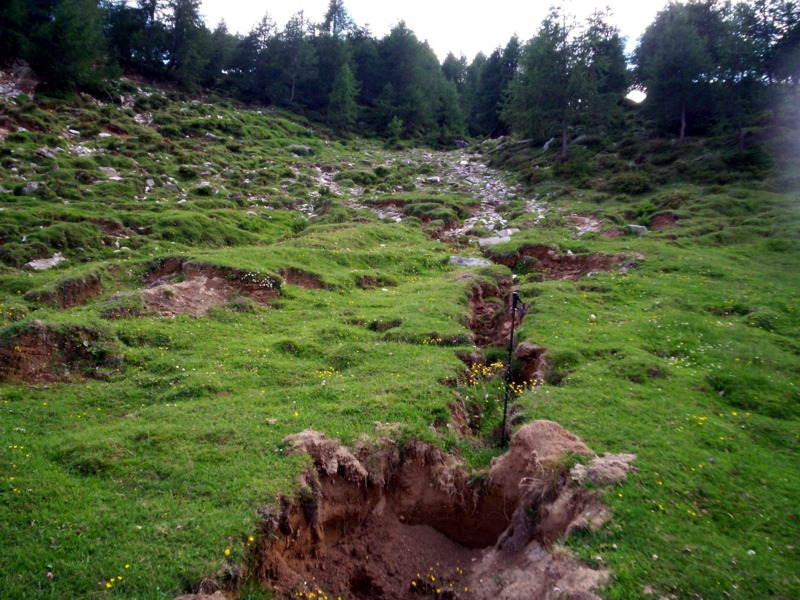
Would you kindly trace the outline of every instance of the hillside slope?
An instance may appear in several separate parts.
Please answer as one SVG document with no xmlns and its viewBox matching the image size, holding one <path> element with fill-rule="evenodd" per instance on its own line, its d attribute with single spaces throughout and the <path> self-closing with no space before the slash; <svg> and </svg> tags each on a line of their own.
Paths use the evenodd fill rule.
<svg viewBox="0 0 800 600">
<path fill-rule="evenodd" d="M 779 191 L 785 171 L 768 182 L 709 150 L 631 139 L 617 145 L 590 139 L 567 165 L 538 150 L 488 143 L 448 154 L 421 149 L 390 149 L 367 139 L 338 140 L 289 114 L 179 98 L 154 89 L 131 89 L 115 104 L 84 97 L 70 102 L 20 97 L 4 101 L 0 150 L 0 446 L 2 535 L 8 560 L 0 580 L 2 597 L 164 597 L 220 586 L 243 597 L 271 597 L 268 583 L 279 579 L 259 562 L 281 494 L 297 499 L 311 523 L 319 496 L 307 479 L 310 459 L 290 451 L 292 435 L 312 429 L 354 450 L 389 438 L 403 465 L 417 450 L 429 466 L 459 456 L 466 491 L 491 487 L 490 461 L 504 452 L 498 447 L 512 290 L 526 303 L 516 319 L 511 429 L 541 418 L 559 422 L 598 453 L 635 453 L 634 472 L 602 496 L 614 519 L 602 529 L 540 538 L 555 556 L 570 554 L 611 577 L 598 592 L 602 597 L 796 597 L 800 592 L 796 499 L 800 493 L 800 368 L 798 194 Z M 350 578 L 349 588 L 322 591 L 361 598 L 379 595 L 372 577 Z M 511 585 L 498 575 L 496 590 L 463 586 L 456 597 L 485 597 Z M 589 460 L 579 454 L 558 458 L 554 479 Z M 445 597 L 421 577 L 416 583 L 425 597 Z M 317 594 L 301 586 L 281 593 Z M 589 481 L 586 494 L 605 488 Z"/>
</svg>

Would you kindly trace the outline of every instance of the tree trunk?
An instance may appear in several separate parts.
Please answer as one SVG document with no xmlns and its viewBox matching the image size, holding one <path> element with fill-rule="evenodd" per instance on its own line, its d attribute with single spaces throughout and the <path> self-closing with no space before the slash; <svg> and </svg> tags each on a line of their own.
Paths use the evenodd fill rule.
<svg viewBox="0 0 800 600">
<path fill-rule="evenodd" d="M 738 137 L 738 147 L 740 155 L 744 153 L 745 149 L 745 142 L 744 144 L 745 136 L 745 131 L 743 126 L 739 124 Z"/>
<path fill-rule="evenodd" d="M 681 118 L 680 139 L 681 144 L 685 141 L 686 133 L 686 111 L 685 102 L 681 102 Z"/>
<path fill-rule="evenodd" d="M 296 80 L 296 75 L 293 75 L 292 78 L 291 92 L 290 96 L 289 103 L 293 103 L 294 101 L 295 94 Z"/>
<path fill-rule="evenodd" d="M 565 126 L 562 130 L 562 143 L 561 156 L 562 160 L 567 160 L 568 142 L 568 132 Z"/>
</svg>

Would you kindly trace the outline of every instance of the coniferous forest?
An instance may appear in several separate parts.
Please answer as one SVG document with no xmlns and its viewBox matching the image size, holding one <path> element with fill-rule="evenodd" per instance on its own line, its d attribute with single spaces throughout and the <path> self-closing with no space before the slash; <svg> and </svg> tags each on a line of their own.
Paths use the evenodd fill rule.
<svg viewBox="0 0 800 600">
<path fill-rule="evenodd" d="M 446 143 L 463 136 L 495 137 L 511 132 L 540 141 L 557 134 L 565 158 L 570 128 L 607 130 L 620 125 L 619 113 L 630 88 L 647 90 L 646 111 L 664 131 L 681 136 L 729 129 L 740 133 L 789 99 L 796 104 L 800 57 L 800 5 L 784 0 L 729 2 L 706 0 L 667 4 L 641 37 L 632 56 L 626 57 L 624 44 L 611 14 L 598 12 L 581 21 L 554 7 L 529 41 L 512 38 L 487 56 L 481 53 L 471 58 L 449 54 L 441 64 L 430 47 L 402 22 L 380 39 L 351 19 L 343 0 L 333 0 L 318 21 L 300 11 L 281 27 L 267 13 L 245 36 L 231 34 L 223 21 L 212 30 L 201 20 L 201 0 L 139 0 L 135 3 L 109 0 L 7 0 L 0 10 L 0 55 L 6 61 L 22 58 L 30 63 L 45 88 L 101 93 L 114 78 L 133 73 L 176 85 L 183 91 L 209 90 L 247 103 L 279 106 L 323 120 L 338 131 L 424 139 Z"/>
</svg>

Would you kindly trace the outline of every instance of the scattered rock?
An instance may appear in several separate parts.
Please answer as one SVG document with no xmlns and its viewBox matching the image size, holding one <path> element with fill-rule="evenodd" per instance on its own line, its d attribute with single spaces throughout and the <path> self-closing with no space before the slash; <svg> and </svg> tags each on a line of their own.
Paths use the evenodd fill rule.
<svg viewBox="0 0 800 600">
<path fill-rule="evenodd" d="M 507 236 L 502 236 L 498 237 L 484 238 L 478 240 L 479 245 L 482 247 L 487 247 L 509 242 L 511 241 L 511 238 Z"/>
<path fill-rule="evenodd" d="M 67 260 L 59 253 L 55 253 L 52 258 L 44 259 L 39 259 L 30 261 L 24 264 L 23 268 L 34 270 L 46 270 L 54 267 Z"/>
<path fill-rule="evenodd" d="M 641 236 L 648 233 L 648 227 L 644 226 L 632 224 L 628 224 L 629 230 L 637 235 Z"/>
<path fill-rule="evenodd" d="M 288 151 L 299 156 L 313 155 L 314 151 L 311 147 L 303 145 L 292 144 L 287 147 Z"/>
<path fill-rule="evenodd" d="M 103 166 L 97 168 L 100 172 L 104 174 L 107 178 L 111 179 L 115 178 L 119 178 L 118 172 L 114 168 L 110 167 L 101 167 Z"/>
<path fill-rule="evenodd" d="M 454 265 L 473 267 L 487 267 L 492 265 L 492 262 L 484 259 L 464 257 L 460 256 L 451 256 L 449 260 L 449 264 Z"/>
<path fill-rule="evenodd" d="M 19 195 L 26 196 L 31 195 L 43 188 L 47 185 L 43 182 L 37 181 L 30 181 L 25 184 L 19 191 Z"/>
<path fill-rule="evenodd" d="M 49 148 L 45 147 L 41 147 L 36 150 L 35 153 L 38 157 L 39 156 L 52 159 L 56 159 L 57 155 L 55 151 Z"/>
</svg>

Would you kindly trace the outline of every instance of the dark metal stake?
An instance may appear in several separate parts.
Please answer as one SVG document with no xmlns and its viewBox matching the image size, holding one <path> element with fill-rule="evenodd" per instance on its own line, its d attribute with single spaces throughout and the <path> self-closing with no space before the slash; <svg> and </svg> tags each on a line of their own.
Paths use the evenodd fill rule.
<svg viewBox="0 0 800 600">
<path fill-rule="evenodd" d="M 508 349 L 508 359 L 505 377 L 505 389 L 503 415 L 501 439 L 501 447 L 505 447 L 508 443 L 508 434 L 506 426 L 508 405 L 510 393 L 511 375 L 512 361 L 513 343 L 517 305 L 519 301 L 519 297 L 517 292 L 513 292 L 512 297 L 512 317 L 511 330 Z"/>
</svg>

